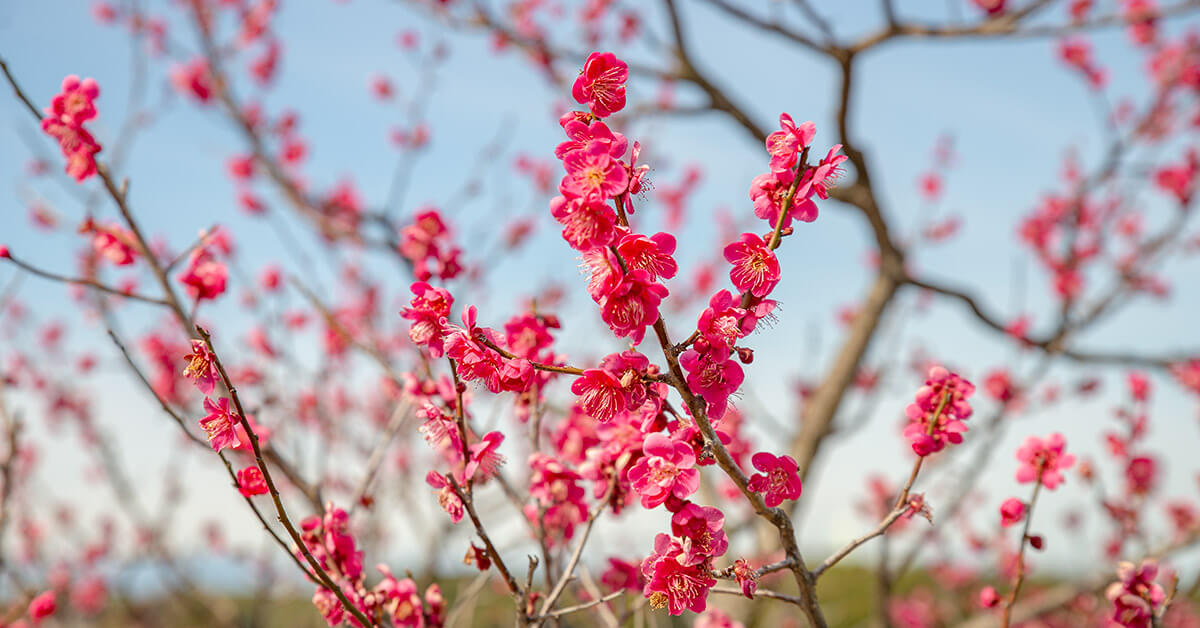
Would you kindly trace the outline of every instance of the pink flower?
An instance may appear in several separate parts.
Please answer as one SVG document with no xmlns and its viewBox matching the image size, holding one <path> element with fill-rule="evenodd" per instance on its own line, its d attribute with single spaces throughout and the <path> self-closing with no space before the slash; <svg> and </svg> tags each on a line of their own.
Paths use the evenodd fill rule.
<svg viewBox="0 0 1200 628">
<path fill-rule="evenodd" d="M 464 476 L 469 479 L 478 476 L 480 481 L 484 481 L 494 475 L 497 468 L 505 462 L 505 457 L 497 451 L 504 438 L 503 434 L 497 431 L 493 431 L 484 435 L 480 442 L 469 447 L 470 459 L 466 466 Z"/>
<path fill-rule="evenodd" d="M 626 103 L 625 84 L 628 78 L 628 68 L 626 63 L 620 60 L 612 53 L 593 52 L 586 60 L 583 70 L 573 85 L 572 95 L 579 104 L 586 104 L 594 115 L 601 118 L 606 117 L 623 109 Z"/>
<path fill-rule="evenodd" d="M 205 103 L 211 99 L 213 92 L 213 81 L 207 61 L 203 57 L 198 57 L 186 64 L 172 68 L 170 72 L 170 79 L 177 91 L 192 97 L 198 102 Z"/>
<path fill-rule="evenodd" d="M 529 456 L 528 465 L 532 471 L 530 479 L 530 496 L 536 500 L 536 505 L 530 503 L 526 513 L 534 525 L 542 528 L 547 534 L 547 540 L 551 545 L 572 539 L 576 525 L 587 520 L 586 490 L 580 484 L 582 478 L 578 473 L 556 458 L 545 454 L 536 453 Z"/>
<path fill-rule="evenodd" d="M 451 484 L 447 481 L 445 477 L 434 471 L 430 471 L 426 476 L 426 483 L 433 488 L 438 489 L 438 501 L 443 510 L 450 516 L 452 523 L 457 523 L 461 521 L 464 513 L 464 509 L 462 501 L 454 491 Z"/>
<path fill-rule="evenodd" d="M 1177 363 L 1170 366 L 1170 371 L 1180 385 L 1194 393 L 1200 394 L 1200 357 L 1186 362 Z"/>
<path fill-rule="evenodd" d="M 137 256 L 136 242 L 132 233 L 115 225 L 109 225 L 102 227 L 96 227 L 92 240 L 93 249 L 102 256 L 117 266 L 124 266 L 133 264 Z"/>
<path fill-rule="evenodd" d="M 606 200 L 624 192 L 628 185 L 629 172 L 621 162 L 612 158 L 606 145 L 600 142 L 592 142 L 587 148 L 570 152 L 562 160 L 567 173 L 560 184 L 560 192 L 569 197 L 584 196 L 595 193 Z"/>
<path fill-rule="evenodd" d="M 719 609 L 714 608 L 706 611 L 698 617 L 693 624 L 693 628 L 745 628 L 744 624 L 732 619 L 724 612 Z"/>
<path fill-rule="evenodd" d="M 1087 78 L 1092 87 L 1096 88 L 1103 87 L 1107 80 L 1107 74 L 1105 70 L 1097 66 L 1092 56 L 1091 44 L 1086 39 L 1078 38 L 1064 38 L 1059 43 L 1059 56 L 1063 61 L 1077 70 Z"/>
<path fill-rule="evenodd" d="M 661 534 L 656 537 L 655 552 L 643 562 L 642 571 L 647 581 L 643 593 L 653 608 L 668 608 L 670 615 L 681 615 L 686 609 L 697 613 L 705 611 L 708 592 L 717 582 L 711 577 L 709 569 L 702 565 L 685 566 L 678 561 L 681 551 L 678 544 L 671 541 L 669 536 Z"/>
<path fill-rule="evenodd" d="M 1130 457 L 1125 470 L 1127 490 L 1130 494 L 1144 496 L 1152 492 L 1157 485 L 1158 475 L 1158 467 L 1154 458 L 1146 456 Z"/>
<path fill-rule="evenodd" d="M 69 75 L 62 82 L 60 92 L 52 100 L 50 108 L 45 112 L 70 124 L 80 125 L 96 117 L 97 113 L 94 101 L 99 96 L 99 87 L 94 79 L 89 78 L 81 80 L 77 75 Z"/>
<path fill-rule="evenodd" d="M 602 120 L 593 120 L 589 123 L 572 115 L 578 112 L 569 112 L 559 121 L 569 140 L 559 144 L 554 153 L 560 160 L 570 153 L 579 150 L 583 150 L 596 143 L 604 147 L 609 156 L 616 160 L 622 158 L 628 146 L 628 141 L 622 134 L 612 132 Z"/>
<path fill-rule="evenodd" d="M 383 598 L 383 607 L 387 609 L 392 620 L 392 625 L 411 628 L 425 628 L 422 601 L 415 582 L 409 578 L 398 580 L 386 565 L 380 564 L 376 567 L 385 577 L 371 590 L 375 595 Z"/>
<path fill-rule="evenodd" d="M 504 359 L 498 375 L 500 389 L 506 391 L 520 393 L 528 391 L 534 382 L 535 370 L 529 360 L 524 358 Z"/>
<path fill-rule="evenodd" d="M 640 561 L 631 563 L 611 556 L 608 560 L 609 566 L 600 576 L 600 583 L 606 586 L 610 591 L 627 590 L 640 590 L 642 586 L 639 565 Z"/>
<path fill-rule="evenodd" d="M 258 466 L 251 466 L 240 470 L 237 474 L 237 478 L 239 491 L 244 497 L 267 494 L 270 491 L 262 472 Z"/>
<path fill-rule="evenodd" d="M 684 500 L 698 489 L 700 480 L 699 470 L 694 468 L 696 460 L 693 450 L 687 443 L 675 441 L 662 434 L 656 433 L 646 437 L 643 446 L 644 457 L 629 471 L 628 475 L 634 491 L 640 495 L 642 507 L 649 509 L 659 506 L 671 496 Z"/>
<path fill-rule="evenodd" d="M 989 16 L 993 16 L 1003 14 L 1005 10 L 1006 0 L 974 0 L 975 5 L 982 10 L 986 11 Z"/>
<path fill-rule="evenodd" d="M 61 93 L 55 96 L 50 107 L 44 110 L 47 115 L 42 121 L 42 131 L 58 140 L 63 156 L 67 159 L 66 172 L 78 181 L 82 181 L 98 172 L 95 156 L 102 148 L 82 125 L 96 116 L 94 101 L 100 91 L 94 80 L 86 79 L 82 82 L 75 76 L 69 76 L 63 81 Z"/>
<path fill-rule="evenodd" d="M 687 566 L 698 564 L 711 564 L 711 560 L 724 555 L 729 547 L 728 539 L 723 529 L 724 515 L 718 508 L 704 507 L 690 502 L 672 516 L 671 523 L 672 534 L 681 539 L 683 552 L 679 557 L 680 564 Z"/>
<path fill-rule="evenodd" d="M 1166 597 L 1163 588 L 1155 582 L 1158 571 L 1158 564 L 1152 560 L 1146 560 L 1138 566 L 1123 561 L 1118 568 L 1118 576 L 1121 580 L 1113 583 L 1106 589 L 1106 596 L 1113 605 L 1112 621 L 1116 624 L 1128 628 L 1148 628 L 1152 626 L 1155 612 L 1162 604 Z"/>
<path fill-rule="evenodd" d="M 178 276 L 178 280 L 184 284 L 190 296 L 195 300 L 214 299 L 225 292 L 228 273 L 225 264 L 217 260 L 207 248 L 195 250 L 190 256 L 188 267 Z"/>
<path fill-rule="evenodd" d="M 729 397 L 734 393 L 744 380 L 744 373 L 737 361 L 730 359 L 730 349 L 724 345 L 711 345 L 707 351 L 700 352 L 693 348 L 680 355 L 680 365 L 688 371 L 687 382 L 690 389 L 704 399 L 708 404 L 708 416 L 714 420 L 721 418 L 725 411 Z"/>
<path fill-rule="evenodd" d="M 984 390 L 994 399 L 1002 403 L 1007 403 L 1013 400 L 1017 394 L 1012 378 L 1008 371 L 1004 369 L 999 369 L 989 373 L 985 378 L 983 384 Z"/>
<path fill-rule="evenodd" d="M 737 340 L 750 334 L 754 329 L 757 319 L 750 315 L 736 304 L 732 294 L 727 290 L 720 290 L 710 298 L 709 307 L 701 313 L 697 326 L 702 338 L 715 345 L 732 348 Z"/>
<path fill-rule="evenodd" d="M 413 265 L 414 277 L 419 281 L 426 281 L 435 275 L 444 280 L 455 278 L 462 269 L 459 261 L 460 249 L 452 243 L 450 231 L 435 208 L 428 208 L 414 215 L 412 223 L 401 230 L 398 248 L 401 255 Z M 353 203 L 341 202 L 352 207 L 356 216 L 360 211 L 357 196 L 353 196 Z"/>
<path fill-rule="evenodd" d="M 562 236 L 572 248 L 584 252 L 600 247 L 606 247 L 613 242 L 617 234 L 617 216 L 615 210 L 598 194 L 587 195 L 569 198 L 562 196 L 557 196 L 550 201 L 550 209 L 552 216 L 563 226 Z"/>
<path fill-rule="evenodd" d="M 627 406 L 626 397 L 623 387 L 616 377 L 604 369 L 586 369 L 580 377 L 573 382 L 571 392 L 579 397 L 580 404 L 584 412 L 600 422 L 606 422 L 612 420 L 618 412 L 623 412 Z"/>
<path fill-rule="evenodd" d="M 779 262 L 762 237 L 749 233 L 743 233 L 739 240 L 727 245 L 724 250 L 724 258 L 734 266 L 730 272 L 731 281 L 739 291 L 748 292 L 756 297 L 762 298 L 771 292 L 781 279 L 781 272 Z"/>
<path fill-rule="evenodd" d="M 734 563 L 734 576 L 742 591 L 743 595 L 749 599 L 753 599 L 757 588 L 758 574 L 745 559 L 739 558 Z"/>
<path fill-rule="evenodd" d="M 626 203 L 626 211 L 632 214 L 633 210 L 632 196 L 639 194 L 643 191 L 643 184 L 645 177 L 649 170 L 649 165 L 644 165 L 638 166 L 637 162 L 640 156 L 641 148 L 640 143 L 635 141 L 631 153 L 629 168 L 630 172 L 630 179 L 628 189 L 628 194 L 625 199 Z"/>
<path fill-rule="evenodd" d="M 589 274 L 587 289 L 588 293 L 597 303 L 601 303 L 606 296 L 615 290 L 624 277 L 624 272 L 616 255 L 607 247 L 600 247 L 584 252 L 582 256 L 583 264 Z"/>
<path fill-rule="evenodd" d="M 331 628 L 340 626 L 344 623 L 346 615 L 346 611 L 337 597 L 335 593 L 324 587 L 318 586 L 315 591 L 312 600 L 313 604 Z"/>
<path fill-rule="evenodd" d="M 814 123 L 810 121 L 804 123 L 797 127 L 789 114 L 782 112 L 779 119 L 782 130 L 771 133 L 766 140 L 766 149 L 771 156 L 770 165 L 772 172 L 781 172 L 789 170 L 795 165 L 802 150 L 810 145 L 816 131 Z"/>
<path fill-rule="evenodd" d="M 236 447 L 238 443 L 238 437 L 235 427 L 240 421 L 232 414 L 229 405 L 229 398 L 220 397 L 217 403 L 206 397 L 203 404 L 208 415 L 200 420 L 200 425 L 206 433 L 211 446 L 214 450 L 219 452 L 225 447 Z"/>
<path fill-rule="evenodd" d="M 443 289 L 433 287 L 424 282 L 418 281 L 409 286 L 414 295 L 409 306 L 400 312 L 401 318 L 411 321 L 409 332 L 410 339 L 416 344 L 426 347 L 433 358 L 442 357 L 448 317 L 453 303 L 453 298 L 449 292 Z"/>
<path fill-rule="evenodd" d="M 1061 434 L 1055 432 L 1044 440 L 1030 436 L 1018 450 L 1016 456 L 1022 465 L 1018 470 L 1016 477 L 1019 483 L 1040 482 L 1048 489 L 1052 490 L 1065 480 L 1061 472 L 1070 468 L 1075 462 L 1075 456 L 1064 453 L 1065 441 Z"/>
<path fill-rule="evenodd" d="M 841 164 L 848 160 L 848 156 L 836 154 L 841 150 L 842 145 L 837 144 L 830 148 L 825 157 L 819 162 L 817 166 L 806 171 L 800 187 L 797 192 L 798 197 L 808 199 L 814 192 L 820 199 L 827 199 L 829 195 L 829 190 L 833 188 L 843 172 Z M 813 216 L 815 219 L 815 208 Z M 797 217 L 801 220 L 805 219 Z"/>
<path fill-rule="evenodd" d="M 765 503 L 769 507 L 776 507 L 786 499 L 793 500 L 798 499 L 802 492 L 802 485 L 798 473 L 798 464 L 791 456 L 786 455 L 777 457 L 767 452 L 758 452 L 752 456 L 751 461 L 755 468 L 762 472 L 751 476 L 748 486 L 751 490 L 763 494 Z"/>
<path fill-rule="evenodd" d="M 967 400 L 974 392 L 975 386 L 968 381 L 940 366 L 931 367 L 924 386 L 918 390 L 914 403 L 906 406 L 906 414 L 910 422 L 905 428 L 903 434 L 912 444 L 912 448 L 917 455 L 924 456 L 940 451 L 949 443 L 957 444 L 962 442 L 962 436 L 969 428 L 961 421 L 970 417 L 973 411 Z"/>
<path fill-rule="evenodd" d="M 1002 503 L 1000 507 L 1001 523 L 1002 527 L 1008 527 L 1020 522 L 1024 519 L 1026 512 L 1026 507 L 1024 503 L 1016 498 L 1009 498 Z"/>
<path fill-rule="evenodd" d="M 43 619 L 52 615 L 56 612 L 57 608 L 56 603 L 56 594 L 54 590 L 48 590 L 38 595 L 32 599 L 29 605 L 28 612 L 32 621 L 35 626 L 39 624 Z"/>
<path fill-rule="evenodd" d="M 634 344 L 640 343 L 644 335 L 645 328 L 655 322 L 659 316 L 658 308 L 661 302 L 668 294 L 667 288 L 653 281 L 651 276 L 646 270 L 630 270 L 601 300 L 601 317 L 617 337 L 629 337 Z"/>
<path fill-rule="evenodd" d="M 621 238 L 616 250 L 630 270 L 642 269 L 650 274 L 651 280 L 670 279 L 677 273 L 678 267 L 673 257 L 676 247 L 676 239 L 668 233 L 659 233 L 648 237 L 643 235 L 630 233 Z"/>
<path fill-rule="evenodd" d="M 995 608 L 1001 599 L 993 586 L 987 586 L 980 590 L 979 597 L 979 603 L 982 608 Z"/>
<path fill-rule="evenodd" d="M 248 155 L 238 155 L 230 158 L 227 162 L 227 170 L 232 178 L 242 181 L 248 180 L 254 176 L 255 166 L 254 156 Z"/>
<path fill-rule="evenodd" d="M 1128 381 L 1131 397 L 1136 401 L 1147 401 L 1150 393 L 1150 383 L 1146 375 L 1141 372 L 1135 371 L 1128 374 Z"/>
<path fill-rule="evenodd" d="M 192 352 L 184 357 L 188 364 L 183 373 L 185 377 L 192 380 L 201 393 L 206 396 L 211 395 L 219 378 L 219 373 L 216 367 L 214 355 L 209 351 L 205 342 L 197 339 L 191 339 Z"/>
<path fill-rule="evenodd" d="M 505 365 L 503 357 L 480 341 L 484 339 L 495 345 L 502 344 L 499 334 L 488 328 L 480 328 L 476 326 L 477 309 L 472 304 L 462 313 L 463 328 L 455 328 L 454 332 L 448 335 L 445 345 L 445 353 L 457 363 L 460 377 L 468 381 L 482 379 L 488 390 L 494 393 L 502 390 L 501 372 Z"/>
</svg>

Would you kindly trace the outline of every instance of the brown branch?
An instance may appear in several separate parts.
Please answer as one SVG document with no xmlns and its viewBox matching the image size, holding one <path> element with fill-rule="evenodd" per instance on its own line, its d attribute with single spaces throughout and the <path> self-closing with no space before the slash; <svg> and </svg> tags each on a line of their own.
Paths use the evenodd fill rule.
<svg viewBox="0 0 1200 628">
<path fill-rule="evenodd" d="M 1009 628 L 1012 618 L 1013 607 L 1016 602 L 1025 579 L 1025 552 L 1030 540 L 1029 532 L 1031 525 L 1033 512 L 1042 487 L 1042 474 L 1040 469 L 1033 491 L 1032 496 L 1026 510 L 1018 554 L 1013 588 L 1006 600 L 1003 607 L 1002 624 L 1004 628 Z"/>
<path fill-rule="evenodd" d="M 8 260 L 19 268 L 36 276 L 52 281 L 87 287 L 111 295 L 154 305 L 165 306 L 169 305 L 167 301 L 163 299 L 146 296 L 131 292 L 127 292 L 108 286 L 92 279 L 69 277 L 40 269 L 12 255 L 10 250 Z"/>
<path fill-rule="evenodd" d="M 546 597 L 539 612 L 539 616 L 545 617 L 561 595 L 572 578 L 592 529 L 595 522 L 598 517 L 608 505 L 619 481 L 619 474 L 614 473 L 603 498 L 589 513 L 585 527 L 561 575 L 553 588 Z"/>
<path fill-rule="evenodd" d="M 292 523 L 282 502 L 281 497 L 264 457 L 257 434 L 249 422 L 238 393 L 216 351 L 208 331 L 197 325 L 196 330 L 213 356 L 213 363 L 233 403 L 241 425 L 246 433 L 251 445 L 256 463 L 262 473 L 279 521 L 324 587 L 335 594 L 343 606 L 363 626 L 376 626 L 379 625 L 361 612 L 345 595 L 340 586 L 335 583 L 324 568 L 313 556 Z"/>
<path fill-rule="evenodd" d="M 558 609 L 542 615 L 533 619 L 536 621 L 542 621 L 546 619 L 559 617 L 576 612 L 594 607 L 608 602 L 619 597 L 625 593 L 624 589 L 619 591 L 615 591 L 601 597 L 588 602 Z"/>
<path fill-rule="evenodd" d="M 829 49 L 816 43 L 803 33 L 789 28 L 780 23 L 757 16 L 727 0 L 705 0 L 708 4 L 718 9 L 727 15 L 755 28 L 766 32 L 780 36 L 812 51 L 828 53 Z"/>
</svg>

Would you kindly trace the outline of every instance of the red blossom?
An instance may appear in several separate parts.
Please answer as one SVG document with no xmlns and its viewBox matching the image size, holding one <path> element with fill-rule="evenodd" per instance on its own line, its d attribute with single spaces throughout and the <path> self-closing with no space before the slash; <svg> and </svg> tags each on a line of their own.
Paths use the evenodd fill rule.
<svg viewBox="0 0 1200 628">
<path fill-rule="evenodd" d="M 575 81 L 572 90 L 572 95 L 578 103 L 587 105 L 595 116 L 602 118 L 617 112 L 624 108 L 626 102 L 625 83 L 628 78 L 628 68 L 626 63 L 620 60 L 612 53 L 593 52 L 589 55 L 579 76 Z"/>
<path fill-rule="evenodd" d="M 799 498 L 802 492 L 802 485 L 798 473 L 798 464 L 790 455 L 776 456 L 767 452 L 758 452 L 752 456 L 751 460 L 755 468 L 761 472 L 751 476 L 748 486 L 751 490 L 763 495 L 767 507 L 776 507 L 785 500 L 794 500 Z"/>
</svg>

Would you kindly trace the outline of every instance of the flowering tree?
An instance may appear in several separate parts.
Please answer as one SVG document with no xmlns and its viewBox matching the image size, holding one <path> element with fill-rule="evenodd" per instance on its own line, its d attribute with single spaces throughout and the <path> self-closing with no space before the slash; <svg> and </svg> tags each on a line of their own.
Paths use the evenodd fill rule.
<svg viewBox="0 0 1200 628">
<path fill-rule="evenodd" d="M 297 590 L 273 585 L 277 571 L 310 590 L 312 607 L 329 626 L 437 626 L 500 621 L 472 617 L 481 589 L 490 583 L 510 597 L 502 623 L 619 625 L 688 614 L 697 626 L 796 623 L 820 627 L 868 619 L 880 625 L 1196 625 L 1200 617 L 1175 556 L 1200 541 L 1196 496 L 1166 499 L 1160 486 L 1167 459 L 1148 442 L 1153 380 L 1200 396 L 1200 348 L 1190 327 L 1167 354 L 1094 343 L 1094 329 L 1132 304 L 1159 299 L 1169 292 L 1167 263 L 1200 249 L 1189 222 L 1200 160 L 1190 142 L 1200 123 L 1200 31 L 1170 28 L 1200 8 L 1200 2 L 996 0 L 953 3 L 950 19 L 909 18 L 901 2 L 880 1 L 880 25 L 852 37 L 804 0 L 783 7 L 718 0 L 645 7 L 595 0 L 578 7 L 519 0 L 498 10 L 463 0 L 408 3 L 441 42 L 487 33 L 498 55 L 518 55 L 570 106 L 557 107 L 558 141 L 513 157 L 539 208 L 528 218 L 465 211 L 504 145 L 480 145 L 477 165 L 462 169 L 463 188 L 440 208 L 405 202 L 414 164 L 438 134 L 424 122 L 432 80 L 458 79 L 440 71 L 447 45 L 423 46 L 417 30 L 402 30 L 396 43 L 414 58 L 423 82 L 410 90 L 380 74 L 369 85 L 375 100 L 402 103 L 407 122 L 388 136 L 402 153 L 387 197 L 369 201 L 349 178 L 324 189 L 312 182 L 299 111 L 270 98 L 285 46 L 275 0 L 190 0 L 154 8 L 134 1 L 94 3 L 94 20 L 133 38 L 135 83 L 162 80 L 174 100 L 210 113 L 212 124 L 235 131 L 224 169 L 243 219 L 186 236 L 150 233 L 143 220 L 169 199 L 134 198 L 139 166 L 124 153 L 137 135 L 154 133 L 155 104 L 131 96 L 127 122 L 110 134 L 102 80 L 67 75 L 56 94 L 25 89 L 31 69 L 0 62 L 21 126 L 42 131 L 29 141 L 28 186 L 70 189 L 77 206 L 55 208 L 31 195 L 30 220 L 46 233 L 71 232 L 79 268 L 34 239 L 0 237 L 0 259 L 9 279 L 0 293 L 0 429 L 0 565 L 8 579 L 0 626 L 123 613 L 130 623 L 241 625 L 241 610 L 209 601 L 187 555 L 196 548 L 253 566 L 261 598 Z M 1079 75 L 1101 109 L 1109 143 L 1094 165 L 1071 155 L 1057 183 L 1016 220 L 1019 250 L 1044 275 L 1051 296 L 1043 311 L 998 314 L 989 287 L 919 269 L 914 252 L 957 236 L 962 218 L 929 219 L 904 236 L 877 182 L 887 168 L 867 151 L 852 118 L 862 59 L 916 38 L 942 42 L 1052 38 L 1066 70 Z M 794 399 L 749 400 L 750 383 L 782 376 L 754 359 L 768 330 L 794 345 L 799 321 L 774 298 L 783 284 L 822 263 L 805 255 L 829 211 L 846 212 L 866 225 L 872 244 L 867 294 L 839 314 L 845 327 L 819 376 L 801 381 Z M 833 66 L 834 120 L 819 124 L 776 111 L 768 129 L 748 106 L 758 95 L 731 92 L 698 61 L 688 15 L 701 10 Z M 739 208 L 718 217 L 718 247 L 684 234 L 687 221 L 712 221 L 687 208 L 703 175 L 687 167 L 678 186 L 656 180 L 655 159 L 669 152 L 640 121 L 697 114 L 725 120 L 757 148 L 758 167 Z M 868 480 L 863 522 L 832 548 L 811 548 L 797 529 L 821 459 L 853 455 L 834 438 L 867 428 L 903 445 L 907 462 Z M 162 512 L 148 510 L 147 470 L 96 418 L 95 401 L 125 395 L 88 382 L 104 364 L 120 365 L 124 383 L 157 405 L 155 421 L 173 424 Z M 40 486 L 39 451 L 60 444 L 30 438 L 25 425 L 77 427 L 82 451 L 112 493 L 112 510 L 98 530 L 48 500 Z M 959 355 L 901 354 L 895 320 L 932 301 L 961 306 L 956 322 L 1018 351 L 1011 364 L 965 365 Z M 1108 530 L 1082 577 L 1032 579 L 1031 552 L 1077 541 L 1078 518 L 1053 527 L 1044 509 L 1074 487 Z M 545 246 L 573 249 L 587 275 L 544 285 L 517 280 L 515 312 L 487 297 L 514 284 L 493 272 L 499 256 Z M 195 485 L 179 461 L 192 456 L 227 476 L 221 493 L 243 502 L 180 545 L 173 511 Z M 1126 382 L 1100 443 L 1067 443 L 1054 419 L 1065 404 L 1091 395 L 1111 371 Z M 1088 36 L 1109 28 L 1128 32 L 1125 50 L 1145 67 L 1141 91 L 1110 105 L 1108 71 L 1091 51 Z M 120 588 L 121 565 L 149 561 L 171 575 L 161 604 L 144 605 Z M 255 222 L 266 222 L 288 254 L 251 277 L 240 253 Z M 833 603 L 822 585 L 852 554 L 875 573 Z M 954 151 L 944 140 L 917 189 L 931 203 L 940 196 Z M 20 293 L 26 277 L 67 285 L 71 307 L 28 298 Z M 253 531 L 271 545 L 261 555 L 227 546 L 226 529 Z M 384 551 L 420 534 L 437 542 L 405 544 L 420 563 L 389 567 Z M 1082 383 L 1066 393 L 1048 376 L 1054 367 L 1083 371 Z M 596 541 L 602 519 L 639 545 Z M 760 433 L 772 413 L 795 401 L 795 419 Z M 439 558 L 464 553 L 475 583 Z M 1007 485 L 979 486 L 987 467 L 1002 469 Z M 1015 452 L 997 451 L 1007 429 L 1025 439 Z M 69 324 L 99 341 L 67 345 Z M 318 285 L 322 262 L 338 279 L 336 290 Z M 903 387 L 908 402 L 892 405 L 886 387 Z M 859 500 L 859 489 L 840 483 L 842 501 Z M 1174 460 L 1178 471 L 1195 477 L 1194 460 Z M 1014 421 L 1047 410 L 1040 426 Z M 561 340 L 573 326 L 586 332 L 570 344 Z M 937 586 L 904 577 L 925 572 Z"/>
</svg>

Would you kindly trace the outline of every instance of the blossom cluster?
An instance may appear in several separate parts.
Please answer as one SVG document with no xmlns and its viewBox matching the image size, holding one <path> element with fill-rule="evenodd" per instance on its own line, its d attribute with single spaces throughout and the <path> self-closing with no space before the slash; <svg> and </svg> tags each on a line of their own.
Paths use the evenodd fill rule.
<svg viewBox="0 0 1200 628">
<path fill-rule="evenodd" d="M 963 439 L 962 434 L 969 430 L 963 421 L 970 417 L 974 411 L 966 400 L 976 391 L 972 383 L 940 366 L 934 366 L 929 370 L 926 382 L 918 391 L 914 402 L 905 407 L 908 422 L 903 431 L 904 437 L 910 441 L 913 451 L 919 456 L 926 456 L 943 450 L 947 444 L 960 444 Z"/>
<path fill-rule="evenodd" d="M 397 579 L 386 565 L 380 564 L 375 567 L 384 577 L 372 588 L 366 588 L 362 554 L 349 528 L 349 516 L 346 511 L 329 503 L 323 515 L 314 515 L 301 521 L 300 534 L 305 549 L 329 576 L 355 608 L 368 618 L 378 619 L 385 618 L 394 626 L 434 628 L 444 625 L 446 605 L 439 586 L 435 583 L 430 585 L 422 596 L 412 578 Z M 336 627 L 348 622 L 355 627 L 360 625 L 343 605 L 334 592 L 318 584 L 313 596 L 313 602 L 330 627 Z M 304 564 L 305 558 L 299 548 L 295 548 L 296 557 Z"/>
<path fill-rule="evenodd" d="M 1111 619 L 1114 624 L 1127 628 L 1149 628 L 1156 624 L 1155 620 L 1156 614 L 1163 605 L 1166 595 L 1163 588 L 1155 582 L 1159 569 L 1158 564 L 1152 560 L 1147 560 L 1138 565 L 1127 562 L 1121 563 L 1118 568 L 1119 581 L 1110 584 L 1104 593 L 1113 606 Z"/>
<path fill-rule="evenodd" d="M 697 329 L 677 359 L 686 373 L 686 385 L 703 405 L 703 417 L 664 416 L 666 390 L 658 368 L 634 349 L 606 356 L 596 368 L 585 369 L 571 385 L 578 405 L 556 434 L 556 446 L 579 466 L 579 478 L 592 479 L 596 497 L 607 494 L 615 511 L 634 498 L 646 509 L 663 507 L 672 513 L 671 533 L 657 535 L 654 550 L 641 564 L 642 591 L 652 605 L 675 614 L 704 611 L 708 592 L 716 581 L 713 565 L 728 549 L 721 510 L 688 501 L 699 488 L 700 467 L 715 462 L 695 421 L 711 421 L 717 437 L 740 465 L 749 450 L 736 432 L 739 414 L 729 411 L 729 400 L 745 378 L 741 365 L 753 360 L 752 350 L 737 346 L 776 305 L 767 297 L 780 280 L 780 267 L 773 251 L 793 218 L 807 222 L 816 218 L 815 198 L 825 198 L 845 158 L 834 149 L 815 167 L 805 162 L 815 125 L 796 126 L 784 113 L 781 130 L 767 140 L 771 172 L 755 180 L 751 193 L 758 217 L 770 220 L 775 232 L 765 236 L 745 233 L 723 250 L 738 297 L 726 288 L 715 292 L 698 318 Z M 549 210 L 563 227 L 562 238 L 581 254 L 590 275 L 588 291 L 601 309 L 601 316 L 616 336 L 640 343 L 647 327 L 659 321 L 658 307 L 669 292 L 661 282 L 676 275 L 675 238 L 665 232 L 647 236 L 632 231 L 627 217 L 635 211 L 632 197 L 641 191 L 646 167 L 637 165 L 640 145 L 611 130 L 602 119 L 624 107 L 627 66 L 608 52 L 591 54 L 574 87 L 574 96 L 589 112 L 569 112 L 559 120 L 569 139 L 555 149 L 567 173 Z M 749 479 L 749 490 L 761 493 L 770 508 L 800 496 L 801 485 L 794 459 L 759 451 L 752 459 L 759 472 Z M 551 468 L 560 486 L 559 501 L 541 503 L 566 509 L 572 522 L 584 514 L 575 475 L 558 463 L 536 458 L 537 478 Z M 751 597 L 757 581 L 754 570 L 741 560 L 728 569 Z"/>
<path fill-rule="evenodd" d="M 401 229 L 398 249 L 401 255 L 412 265 L 414 277 L 420 282 L 428 281 L 435 276 L 443 280 L 453 279 L 463 270 L 459 259 L 462 250 L 453 244 L 449 229 L 436 209 L 430 208 L 418 212 L 413 218 L 412 223 Z"/>
<path fill-rule="evenodd" d="M 66 172 L 79 182 L 97 173 L 95 156 L 101 149 L 100 145 L 83 125 L 97 116 L 95 101 L 99 94 L 98 84 L 91 78 L 81 80 L 78 76 L 70 75 L 63 80 L 60 91 L 52 100 L 50 106 L 44 109 L 45 116 L 41 123 L 43 131 L 58 140 L 63 156 L 67 159 Z"/>
</svg>

